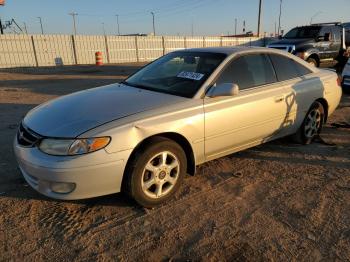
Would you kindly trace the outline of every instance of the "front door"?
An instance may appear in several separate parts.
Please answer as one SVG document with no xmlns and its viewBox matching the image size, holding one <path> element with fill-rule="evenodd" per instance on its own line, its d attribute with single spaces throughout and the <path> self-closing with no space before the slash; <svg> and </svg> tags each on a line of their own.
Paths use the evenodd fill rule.
<svg viewBox="0 0 350 262">
<path fill-rule="evenodd" d="M 285 126 L 284 122 L 288 111 L 288 106 L 286 103 L 288 89 L 286 85 L 278 82 L 271 62 L 268 56 L 263 54 L 250 54 L 234 59 L 226 68 L 216 81 L 216 86 L 225 83 L 236 83 L 240 88 L 240 94 L 230 97 L 220 97 L 212 98 L 206 97 L 204 101 L 205 121 L 205 149 L 206 159 L 210 160 L 268 140 L 279 135 Z"/>
</svg>

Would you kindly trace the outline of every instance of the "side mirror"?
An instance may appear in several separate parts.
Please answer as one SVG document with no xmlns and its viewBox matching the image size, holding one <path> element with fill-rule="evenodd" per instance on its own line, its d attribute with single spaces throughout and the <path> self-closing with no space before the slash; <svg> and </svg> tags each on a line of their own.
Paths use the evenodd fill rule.
<svg viewBox="0 0 350 262">
<path fill-rule="evenodd" d="M 214 98 L 214 97 L 225 96 L 233 96 L 239 94 L 239 87 L 237 84 L 231 83 L 223 83 L 212 87 L 208 94 L 208 96 Z"/>
<path fill-rule="evenodd" d="M 325 36 L 317 36 L 316 40 L 317 42 L 324 41 L 325 41 Z"/>
</svg>

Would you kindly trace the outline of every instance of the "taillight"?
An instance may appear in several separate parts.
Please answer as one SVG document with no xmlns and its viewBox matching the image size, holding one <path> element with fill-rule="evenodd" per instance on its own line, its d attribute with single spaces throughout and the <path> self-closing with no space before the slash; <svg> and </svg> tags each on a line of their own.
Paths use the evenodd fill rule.
<svg viewBox="0 0 350 262">
<path fill-rule="evenodd" d="M 337 79 L 337 84 L 340 88 L 341 87 L 342 81 L 342 77 L 339 75 Z"/>
</svg>

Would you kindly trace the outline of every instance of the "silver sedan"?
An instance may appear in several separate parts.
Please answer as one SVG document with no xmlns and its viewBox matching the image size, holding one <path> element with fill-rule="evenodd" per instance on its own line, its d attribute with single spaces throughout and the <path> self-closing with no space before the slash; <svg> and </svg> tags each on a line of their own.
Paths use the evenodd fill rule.
<svg viewBox="0 0 350 262">
<path fill-rule="evenodd" d="M 300 59 L 285 52 L 263 48 L 203 48 L 179 51 L 168 54 L 146 66 L 123 82 L 70 94 L 40 105 L 29 112 L 22 121 L 14 142 L 14 147 L 19 166 L 27 182 L 37 191 L 52 198 L 68 200 L 94 197 L 124 191 L 144 207 L 152 207 L 165 202 L 178 190 L 185 174 L 194 174 L 196 165 L 285 136 L 292 135 L 295 140 L 304 144 L 310 143 L 320 132 L 329 115 L 336 109 L 342 95 L 337 75 L 333 72 L 312 67 Z"/>
</svg>

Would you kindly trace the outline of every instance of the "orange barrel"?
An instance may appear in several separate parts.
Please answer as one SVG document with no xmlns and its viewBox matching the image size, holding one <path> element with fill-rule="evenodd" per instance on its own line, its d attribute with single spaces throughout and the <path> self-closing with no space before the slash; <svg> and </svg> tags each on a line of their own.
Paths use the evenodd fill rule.
<svg viewBox="0 0 350 262">
<path fill-rule="evenodd" d="M 103 61 L 102 52 L 99 51 L 95 53 L 96 65 L 99 66 L 103 65 Z"/>
</svg>

